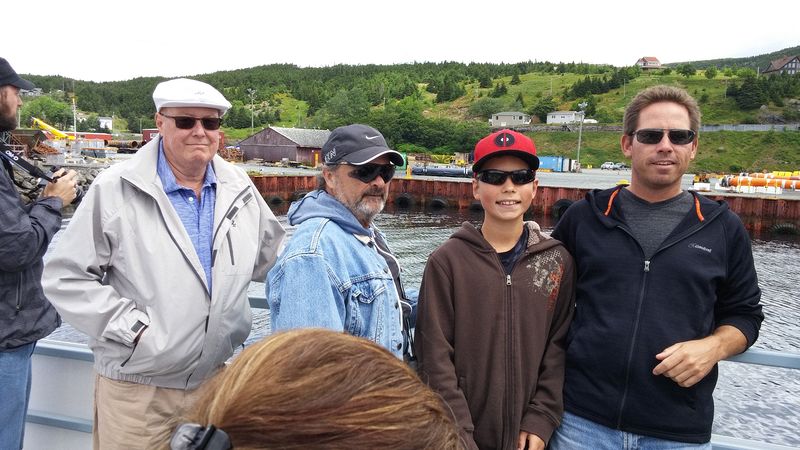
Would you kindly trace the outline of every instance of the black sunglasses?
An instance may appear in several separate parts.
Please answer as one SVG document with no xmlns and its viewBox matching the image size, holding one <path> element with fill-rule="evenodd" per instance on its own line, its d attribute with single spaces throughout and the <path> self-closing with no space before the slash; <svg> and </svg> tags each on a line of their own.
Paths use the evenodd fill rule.
<svg viewBox="0 0 800 450">
<path fill-rule="evenodd" d="M 396 166 L 392 164 L 365 164 L 361 165 L 351 165 L 355 168 L 349 172 L 348 175 L 364 183 L 369 183 L 376 179 L 379 175 L 387 184 L 392 179 L 395 173 Z M 346 166 L 351 164 L 342 164 Z"/>
<path fill-rule="evenodd" d="M 177 128 L 180 129 L 193 129 L 198 119 L 202 124 L 203 128 L 211 131 L 218 130 L 222 124 L 222 118 L 198 118 L 186 116 L 172 116 L 160 113 L 163 116 L 173 119 Z"/>
<path fill-rule="evenodd" d="M 510 175 L 513 184 L 518 185 L 523 185 L 533 182 L 535 178 L 535 171 L 528 169 L 524 169 L 512 171 L 504 171 L 493 169 L 487 169 L 479 172 L 477 178 L 479 180 L 486 183 L 494 185 L 502 185 Z"/>
<path fill-rule="evenodd" d="M 640 143 L 647 144 L 656 144 L 662 141 L 665 132 L 667 132 L 670 142 L 676 145 L 685 145 L 691 143 L 694 139 L 696 134 L 693 130 L 685 129 L 672 129 L 668 130 L 660 129 L 649 128 L 637 130 L 629 135 L 635 136 Z"/>
</svg>

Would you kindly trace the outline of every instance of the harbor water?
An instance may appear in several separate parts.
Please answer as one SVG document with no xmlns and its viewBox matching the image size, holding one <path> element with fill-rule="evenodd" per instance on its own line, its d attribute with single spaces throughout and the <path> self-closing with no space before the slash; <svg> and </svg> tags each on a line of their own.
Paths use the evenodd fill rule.
<svg viewBox="0 0 800 450">
<path fill-rule="evenodd" d="M 781 369 L 728 362 L 721 362 L 718 387 L 715 392 L 716 406 L 714 433 L 772 443 L 800 447 L 800 370 Z M 800 353 L 800 271 L 797 263 L 800 259 L 800 236 L 754 236 L 752 240 L 756 267 L 763 292 L 762 302 L 766 316 L 756 348 Z M 428 255 L 457 229 L 464 220 L 479 224 L 483 213 L 467 211 L 393 210 L 379 215 L 376 222 L 385 233 L 393 250 L 403 266 L 405 283 L 410 287 L 418 287 Z M 257 311 L 254 315 L 253 331 L 247 343 L 253 342 L 269 334 L 268 311 Z M 85 343 L 86 337 L 66 324 L 51 335 L 51 339 Z M 264 297 L 264 283 L 252 283 L 249 294 L 255 297 Z M 548 232 L 555 224 L 549 217 L 533 217 Z M 275 210 L 280 221 L 286 226 L 286 205 Z M 56 245 L 60 235 L 56 236 L 52 245 Z M 290 237 L 293 230 L 288 228 Z"/>
</svg>

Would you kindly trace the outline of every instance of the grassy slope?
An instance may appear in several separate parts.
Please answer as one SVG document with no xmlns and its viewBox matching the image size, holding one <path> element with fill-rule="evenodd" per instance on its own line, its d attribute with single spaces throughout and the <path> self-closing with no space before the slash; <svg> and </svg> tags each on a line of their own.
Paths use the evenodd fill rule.
<svg viewBox="0 0 800 450">
<path fill-rule="evenodd" d="M 717 171 L 800 170 L 800 132 L 720 132 L 702 134 L 699 153 L 690 170 Z M 646 72 L 623 87 L 595 97 L 598 111 L 603 110 L 620 124 L 626 105 L 639 90 L 658 84 L 671 84 L 685 88 L 700 101 L 704 124 L 756 123 L 756 111 L 740 111 L 732 99 L 726 97 L 725 90 L 730 83 L 740 83 L 738 78 L 725 77 L 720 73 L 712 80 L 706 79 L 702 70 L 697 75 L 687 78 L 675 73 L 667 75 Z M 563 99 L 564 90 L 586 76 L 577 74 L 528 73 L 520 76 L 521 84 L 510 85 L 511 77 L 496 79 L 492 83 L 504 82 L 509 92 L 500 99 L 511 106 L 521 92 L 525 110 L 552 93 L 559 109 L 569 110 L 574 101 Z M 454 120 L 480 120 L 468 116 L 468 108 L 473 101 L 489 95 L 493 88 L 479 88 L 477 82 L 465 84 L 466 94 L 454 101 L 436 104 L 435 95 L 424 91 L 424 85 L 419 86 L 425 105 L 424 114 L 428 117 L 439 117 Z M 598 166 L 605 161 L 624 161 L 620 151 L 618 133 L 598 132 L 584 132 L 581 159 L 584 166 Z M 553 132 L 532 134 L 540 154 L 576 157 L 577 132 Z M 280 94 L 281 121 L 272 125 L 289 127 L 304 126 L 309 105 L 286 94 Z M 251 135 L 251 129 L 224 128 L 227 144 L 233 144 Z"/>
<path fill-rule="evenodd" d="M 698 154 L 689 171 L 726 172 L 774 170 L 800 170 L 800 132 L 707 132 L 700 135 Z M 619 133 L 611 132 L 582 133 L 581 162 L 584 167 L 591 165 L 596 168 L 605 161 L 625 161 L 620 149 Z M 534 139 L 539 155 L 555 155 L 576 158 L 578 132 L 528 133 Z"/>
<path fill-rule="evenodd" d="M 715 132 L 701 134 L 698 156 L 689 170 L 696 171 L 723 172 L 774 170 L 800 170 L 800 132 Z M 709 81 L 702 70 L 695 75 L 689 78 L 674 73 L 669 75 L 646 73 L 632 81 L 626 86 L 595 97 L 598 110 L 604 109 L 621 122 L 625 107 L 636 93 L 650 86 L 661 84 L 675 85 L 686 89 L 699 100 L 708 97 L 700 104 L 704 124 L 756 123 L 756 111 L 742 111 L 737 108 L 733 100 L 725 95 L 728 84 L 741 82 L 737 78 L 726 77 L 721 74 Z M 527 108 L 534 104 L 542 97 L 550 95 L 550 79 L 553 83 L 552 91 L 560 109 L 569 110 L 573 101 L 563 101 L 563 89 L 585 76 L 574 74 L 555 75 L 536 73 L 530 73 L 520 76 L 522 83 L 515 86 L 510 84 L 510 77 L 492 80 L 496 83 L 502 80 L 507 85 L 508 93 L 500 98 L 510 105 L 521 91 Z M 624 161 L 619 146 L 619 133 L 585 132 L 582 139 L 581 160 L 584 167 L 590 165 L 597 167 L 604 161 Z M 539 152 L 544 155 L 556 155 L 576 158 L 577 144 L 577 132 L 532 133 Z M 478 88 L 475 82 L 466 85 L 467 94 L 451 103 L 433 104 L 433 95 L 429 94 L 432 106 L 429 111 L 431 115 L 458 120 L 474 120 L 467 117 L 467 110 L 470 103 L 479 97 L 480 92 L 486 97 L 493 88 Z"/>
<path fill-rule="evenodd" d="M 295 99 L 288 94 L 278 94 L 277 96 L 281 102 L 278 107 L 281 112 L 280 122 L 268 124 L 280 127 L 291 127 L 302 126 L 302 122 L 305 118 L 309 107 L 305 101 Z M 224 127 L 222 128 L 225 133 L 226 139 L 226 145 L 231 145 L 248 137 L 266 127 L 266 124 L 262 126 L 257 126 L 251 133 L 251 128 L 239 129 Z"/>
</svg>

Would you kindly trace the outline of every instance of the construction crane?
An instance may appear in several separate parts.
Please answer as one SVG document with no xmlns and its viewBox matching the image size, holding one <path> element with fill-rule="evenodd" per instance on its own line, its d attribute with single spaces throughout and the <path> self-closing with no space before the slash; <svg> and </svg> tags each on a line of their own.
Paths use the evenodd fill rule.
<svg viewBox="0 0 800 450">
<path fill-rule="evenodd" d="M 40 119 L 33 117 L 32 120 L 32 127 L 40 129 L 46 131 L 51 134 L 58 139 L 62 139 L 75 140 L 75 136 L 67 134 L 46 123 Z"/>
</svg>

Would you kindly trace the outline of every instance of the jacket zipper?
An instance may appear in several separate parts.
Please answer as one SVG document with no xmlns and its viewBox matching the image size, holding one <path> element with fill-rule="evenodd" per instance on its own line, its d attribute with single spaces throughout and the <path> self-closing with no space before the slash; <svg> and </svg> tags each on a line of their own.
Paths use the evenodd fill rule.
<svg viewBox="0 0 800 450">
<path fill-rule="evenodd" d="M 226 212 L 223 220 L 214 232 L 212 240 L 212 248 L 218 233 L 225 220 L 232 220 L 252 198 L 254 194 L 250 192 L 251 187 L 247 186 L 235 198 Z M 211 311 L 209 309 L 209 315 L 206 319 L 204 334 L 208 335 L 208 328 Z M 188 387 L 195 371 L 193 371 L 186 377 L 185 386 Z M 228 233 L 229 252 L 230 250 L 232 264 L 233 263 L 234 257 L 229 234 Z M 201 363 L 203 358 L 203 348 L 198 357 L 198 368 Z M 212 259 L 211 264 L 213 268 L 216 255 L 216 251 L 212 251 Z M 241 198 L 241 205 L 236 206 L 240 200 Z M 209 292 L 209 297 L 212 295 Z"/>
<path fill-rule="evenodd" d="M 137 342 L 135 343 L 134 344 L 132 350 L 129 356 L 121 363 L 120 367 L 125 367 L 125 365 L 129 362 L 133 355 L 135 351 L 138 346 L 138 342 Z"/>
<path fill-rule="evenodd" d="M 507 335 L 508 343 L 506 347 L 506 361 L 508 362 L 505 366 L 506 372 L 505 407 L 506 410 L 503 422 L 504 424 L 504 435 L 502 441 L 504 447 L 508 447 L 508 441 L 512 436 L 509 418 L 513 417 L 512 408 L 512 403 L 511 398 L 513 398 L 512 392 L 510 392 L 514 385 L 513 375 L 514 371 L 509 364 L 513 361 L 514 335 L 510 318 L 513 312 L 512 295 L 512 289 L 511 274 L 506 274 L 506 291 L 507 296 L 506 307 L 506 313 Z"/>
<path fill-rule="evenodd" d="M 226 235 L 227 240 L 230 251 L 230 255 L 231 265 L 233 266 L 235 265 L 233 249 L 232 241 L 230 231 L 229 231 Z M 233 227 L 233 222 L 232 225 Z"/>
<path fill-rule="evenodd" d="M 647 282 L 647 276 L 649 272 L 650 264 L 650 260 L 645 260 L 644 263 L 642 284 L 637 305 L 634 327 L 628 354 L 625 375 L 625 379 L 622 397 L 621 397 L 618 415 L 617 428 L 621 428 L 623 412 L 627 397 L 630 378 L 631 364 L 632 363 L 640 319 L 641 308 L 644 300 Z"/>
<path fill-rule="evenodd" d="M 514 384 L 513 376 L 514 370 L 505 364 L 505 369 L 506 387 L 504 391 L 505 415 L 503 418 L 503 434 L 501 442 L 504 448 L 510 445 L 516 446 L 518 435 L 515 435 L 514 430 L 515 425 L 510 423 L 510 419 L 513 415 L 511 398 L 513 398 L 512 394 L 509 390 L 513 388 Z M 505 306 L 507 330 L 506 361 L 510 362 L 513 361 L 514 338 L 513 327 L 509 319 L 513 312 L 512 296 L 513 292 L 511 274 L 506 274 L 505 269 L 497 253 L 495 252 L 496 260 L 500 269 L 506 276 L 505 282 L 506 288 L 506 299 Z M 511 269 L 512 274 L 519 263 L 530 256 L 528 243 L 526 243 L 523 253 L 515 262 Z"/>
<path fill-rule="evenodd" d="M 640 318 L 641 309 L 644 301 L 648 274 L 650 270 L 650 265 L 653 258 L 659 253 L 671 247 L 691 235 L 695 234 L 705 227 L 719 215 L 716 214 L 700 224 L 700 226 L 690 232 L 684 232 L 678 235 L 670 242 L 665 245 L 660 246 L 651 256 L 649 260 L 644 260 L 643 271 L 642 286 L 637 304 L 635 320 L 633 333 L 631 339 L 625 373 L 625 382 L 623 386 L 623 393 L 620 401 L 618 415 L 617 428 L 621 428 L 622 424 L 622 418 L 627 396 L 630 378 L 631 365 L 633 358 L 634 351 Z M 618 228 L 630 236 L 637 243 L 644 254 L 640 243 L 625 226 L 617 225 Z"/>
<path fill-rule="evenodd" d="M 214 242 L 215 242 L 220 229 L 226 220 L 230 220 L 233 226 L 233 220 L 236 216 L 249 202 L 253 196 L 252 192 L 248 192 L 251 188 L 248 186 L 238 194 L 229 207 L 225 214 L 224 218 L 214 232 L 212 240 L 212 248 Z M 227 237 L 231 263 L 233 266 L 234 262 L 234 254 L 229 230 Z M 214 267 L 217 253 L 217 250 L 212 250 L 212 257 L 211 266 Z M 243 196 L 246 197 L 241 200 L 241 205 L 237 206 L 237 204 Z"/>
<path fill-rule="evenodd" d="M 17 276 L 16 297 L 16 304 L 15 308 L 17 313 L 21 312 L 22 306 L 21 284 L 22 277 L 21 274 Z"/>
</svg>

